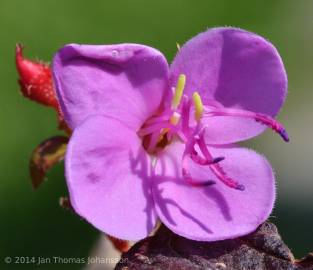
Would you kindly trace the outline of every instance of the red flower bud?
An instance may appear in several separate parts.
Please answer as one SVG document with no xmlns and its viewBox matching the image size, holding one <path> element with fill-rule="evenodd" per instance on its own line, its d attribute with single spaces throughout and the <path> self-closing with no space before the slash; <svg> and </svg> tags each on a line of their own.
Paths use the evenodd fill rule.
<svg viewBox="0 0 313 270">
<path fill-rule="evenodd" d="M 18 81 L 21 87 L 21 91 L 24 96 L 28 98 L 41 104 L 55 108 L 58 112 L 58 102 L 56 98 L 56 94 L 53 86 L 51 72 L 49 65 L 46 64 L 39 61 L 33 61 L 23 58 L 23 49 L 22 45 L 18 44 L 16 46 L 16 67 L 20 77 Z"/>
</svg>

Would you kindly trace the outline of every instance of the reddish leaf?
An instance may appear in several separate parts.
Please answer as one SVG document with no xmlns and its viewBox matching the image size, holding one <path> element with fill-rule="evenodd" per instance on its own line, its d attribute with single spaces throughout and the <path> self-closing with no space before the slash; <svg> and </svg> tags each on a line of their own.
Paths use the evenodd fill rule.
<svg viewBox="0 0 313 270">
<path fill-rule="evenodd" d="M 56 136 L 46 140 L 36 147 L 32 154 L 29 166 L 32 183 L 34 189 L 38 188 L 40 184 L 44 181 L 47 171 L 55 164 L 63 159 L 65 154 L 66 148 L 68 142 L 68 138 L 64 136 Z"/>
</svg>

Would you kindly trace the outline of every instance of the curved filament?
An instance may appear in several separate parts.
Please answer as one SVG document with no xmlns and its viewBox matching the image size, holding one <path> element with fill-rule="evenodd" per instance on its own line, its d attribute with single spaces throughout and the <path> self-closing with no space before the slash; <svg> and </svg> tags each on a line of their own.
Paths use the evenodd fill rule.
<svg viewBox="0 0 313 270">
<path fill-rule="evenodd" d="M 229 116 L 246 118 L 251 119 L 257 122 L 265 125 L 270 128 L 274 131 L 278 133 L 283 139 L 283 140 L 287 142 L 289 141 L 289 137 L 283 125 L 273 118 L 267 115 L 259 113 L 257 113 L 245 110 L 233 109 L 221 108 L 219 109 L 215 109 L 205 112 L 206 117 L 207 116 Z"/>
</svg>

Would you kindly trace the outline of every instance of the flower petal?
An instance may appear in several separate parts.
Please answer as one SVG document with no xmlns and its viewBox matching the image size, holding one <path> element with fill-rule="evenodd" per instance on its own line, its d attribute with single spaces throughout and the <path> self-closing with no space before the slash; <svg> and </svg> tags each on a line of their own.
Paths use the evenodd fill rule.
<svg viewBox="0 0 313 270">
<path fill-rule="evenodd" d="M 110 235 L 121 239 L 138 240 L 147 236 L 155 225 L 156 217 L 151 192 L 149 177 L 150 170 L 149 159 L 143 149 L 137 134 L 117 120 L 111 118 L 99 116 L 94 116 L 89 118 L 76 128 L 70 140 L 66 156 L 66 176 L 71 202 L 76 212 L 100 230 Z"/>
<path fill-rule="evenodd" d="M 224 27 L 226 28 L 214 28 L 198 35 L 190 40 L 183 46 L 170 67 L 170 85 L 175 85 L 179 74 L 184 73 L 187 77 L 185 92 L 190 97 L 195 90 L 199 92 L 205 105 L 220 106 L 247 110 L 266 114 L 273 117 L 277 114 L 285 99 L 287 88 L 287 76 L 281 58 L 273 45 L 263 38 L 253 33 L 236 28 Z M 208 125 L 208 143 L 219 144 L 229 143 L 250 138 L 262 132 L 266 127 L 252 121 L 236 117 L 212 117 L 205 120 Z"/>
<path fill-rule="evenodd" d="M 138 129 L 146 119 L 156 111 L 167 88 L 168 80 L 168 65 L 166 60 L 160 52 L 150 47 L 134 44 L 106 45 L 86 45 L 70 44 L 62 48 L 55 56 L 53 62 L 53 74 L 59 101 L 62 111 L 69 126 L 73 129 L 82 122 L 87 117 L 95 114 L 113 117 L 125 123 L 132 128 Z"/>
<path fill-rule="evenodd" d="M 211 154 L 216 157 L 222 156 L 226 159 L 220 163 L 227 174 L 245 186 L 245 190 L 241 191 L 229 188 L 219 181 L 207 166 L 200 166 L 190 160 L 190 171 L 194 180 L 201 181 L 213 180 L 217 184 L 204 187 L 193 187 L 182 178 L 181 169 L 181 158 L 183 150 L 183 146 L 179 141 L 167 147 L 165 152 L 159 158 L 156 168 L 156 174 L 154 178 L 153 191 L 157 213 L 164 224 L 174 232 L 189 239 L 205 241 L 214 241 L 233 238 L 250 233 L 269 217 L 272 210 L 275 197 L 275 188 L 273 172 L 269 163 L 260 155 L 250 150 L 241 148 L 228 146 L 223 148 L 210 147 Z"/>
</svg>

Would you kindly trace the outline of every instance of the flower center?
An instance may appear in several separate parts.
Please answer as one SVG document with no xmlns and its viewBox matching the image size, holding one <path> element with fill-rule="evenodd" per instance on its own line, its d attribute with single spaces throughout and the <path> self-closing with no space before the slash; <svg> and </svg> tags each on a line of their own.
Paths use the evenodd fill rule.
<svg viewBox="0 0 313 270">
<path fill-rule="evenodd" d="M 174 136 L 179 134 L 180 130 L 182 114 L 182 102 L 186 79 L 185 75 L 181 74 L 178 79 L 177 86 L 172 88 L 173 93 L 173 97 L 172 102 L 170 108 L 165 108 L 162 112 L 155 115 L 146 121 L 139 131 L 138 130 L 138 134 L 142 139 L 144 148 L 151 154 L 155 154 L 162 149 L 172 141 Z"/>
<path fill-rule="evenodd" d="M 205 141 L 205 135 L 206 129 L 205 118 L 210 117 L 226 116 L 246 118 L 267 126 L 276 132 L 287 142 L 289 141 L 288 134 L 281 124 L 274 119 L 267 115 L 244 110 L 225 108 L 221 106 L 209 106 L 203 104 L 200 94 L 195 91 L 191 98 L 184 94 L 184 90 L 186 81 L 186 76 L 182 73 L 178 79 L 176 87 L 172 87 L 173 97 L 170 108 L 165 108 L 159 113 L 147 120 L 138 132 L 138 135 L 142 138 L 143 146 L 148 153 L 155 155 L 166 147 L 175 137 L 182 141 L 185 145 L 185 149 L 182 158 L 182 175 L 186 182 L 193 186 L 200 187 L 216 184 L 213 180 L 201 181 L 195 180 L 190 173 L 189 167 L 190 161 L 202 166 L 207 166 L 216 177 L 219 180 L 228 187 L 239 190 L 245 190 L 244 186 L 229 176 L 220 164 L 224 157 L 213 157 Z M 190 111 L 194 111 L 194 116 L 190 117 Z"/>
</svg>

